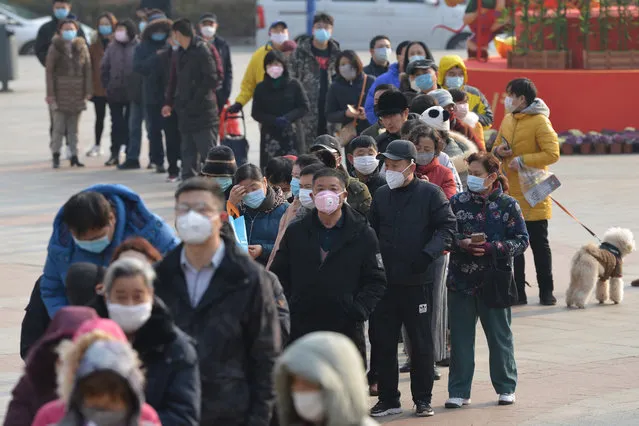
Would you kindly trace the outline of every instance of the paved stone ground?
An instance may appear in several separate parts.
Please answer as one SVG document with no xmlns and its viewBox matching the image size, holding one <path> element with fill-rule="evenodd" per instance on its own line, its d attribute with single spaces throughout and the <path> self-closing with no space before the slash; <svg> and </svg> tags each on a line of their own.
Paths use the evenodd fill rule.
<svg viewBox="0 0 639 426">
<path fill-rule="evenodd" d="M 635 326 L 639 313 L 639 290 L 626 286 L 626 300 L 619 306 L 591 304 L 586 310 L 570 311 L 561 305 L 567 284 L 570 258 L 577 248 L 592 239 L 575 223 L 558 209 L 551 223 L 550 231 L 559 306 L 548 308 L 534 304 L 514 310 L 513 323 L 519 372 L 518 403 L 512 407 L 497 407 L 488 372 L 488 355 L 481 328 L 478 329 L 476 370 L 472 406 L 456 411 L 444 410 L 443 405 L 446 398 L 446 368 L 442 381 L 436 383 L 433 402 L 437 415 L 433 419 L 417 420 L 409 413 L 384 420 L 392 424 L 413 425 L 428 423 L 442 425 L 520 424 L 525 425 L 633 425 L 639 423 L 639 328 Z M 48 144 L 48 119 L 44 101 L 44 78 L 42 69 L 34 58 L 19 58 L 20 80 L 11 83 L 14 93 L 0 95 L 0 180 L 0 272 L 4 278 L 0 285 L 0 407 L 8 403 L 11 390 L 21 371 L 22 363 L 18 355 L 19 333 L 23 310 L 33 285 L 41 270 L 53 217 L 63 202 L 72 194 L 94 183 L 120 183 L 128 185 L 141 194 L 152 209 L 172 221 L 172 194 L 176 185 L 163 182 L 165 177 L 146 171 L 120 172 L 102 167 L 104 159 L 83 159 L 88 166 L 82 170 L 63 168 L 54 172 L 50 167 Z M 555 196 L 598 233 L 603 233 L 610 226 L 634 227 L 636 216 L 631 212 L 639 206 L 639 198 L 635 194 L 639 172 L 636 156 L 610 156 L 606 157 L 566 157 L 553 168 L 564 184 Z M 93 112 L 91 108 L 82 118 L 81 143 L 83 152 L 92 144 Z M 625 272 L 627 282 L 639 275 L 639 254 L 627 258 Z M 252 143 L 251 159 L 257 159 L 258 132 L 255 123 L 249 120 L 249 139 Z M 401 376 L 404 409 L 411 409 L 408 375 Z M 234 69 L 242 70 L 250 57 L 245 51 L 234 56 Z M 531 303 L 536 301 L 536 289 L 529 289 Z M 108 129 L 103 139 L 103 146 L 109 148 Z M 529 281 L 536 282 L 529 260 Z"/>
</svg>

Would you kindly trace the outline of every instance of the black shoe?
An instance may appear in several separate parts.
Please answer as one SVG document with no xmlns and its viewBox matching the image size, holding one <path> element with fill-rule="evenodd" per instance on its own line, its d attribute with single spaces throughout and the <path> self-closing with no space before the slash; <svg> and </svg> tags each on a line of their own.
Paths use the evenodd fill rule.
<svg viewBox="0 0 639 426">
<path fill-rule="evenodd" d="M 391 415 L 401 414 L 402 412 L 401 404 L 399 401 L 395 401 L 391 404 L 381 401 L 379 401 L 370 411 L 370 415 L 373 417 L 381 417 Z"/>
<path fill-rule="evenodd" d="M 552 306 L 557 304 L 557 300 L 554 296 L 551 291 L 549 292 L 544 292 L 540 293 L 540 304 L 546 306 Z"/>
<path fill-rule="evenodd" d="M 52 162 L 52 166 L 54 169 L 58 169 L 60 166 L 60 154 L 58 153 L 54 153 L 53 155 Z"/>
<path fill-rule="evenodd" d="M 109 158 L 110 159 L 103 164 L 106 166 L 116 166 L 119 164 L 119 160 L 117 157 L 113 157 L 113 156 Z"/>
<path fill-rule="evenodd" d="M 438 367 L 435 364 L 434 369 L 434 380 L 441 380 L 442 375 Z"/>
<path fill-rule="evenodd" d="M 156 168 L 156 173 L 158 173 L 162 174 L 166 173 L 166 168 L 162 165 L 157 165 Z"/>
<path fill-rule="evenodd" d="M 129 170 L 140 169 L 140 164 L 138 160 L 125 160 L 125 162 L 116 167 L 120 170 Z"/>
<path fill-rule="evenodd" d="M 399 369 L 400 373 L 409 373 L 411 368 L 410 363 L 411 362 L 407 361 Z"/>
<path fill-rule="evenodd" d="M 425 402 L 419 401 L 416 404 L 415 414 L 419 417 L 427 417 L 434 416 L 435 413 L 430 404 Z"/>
<path fill-rule="evenodd" d="M 154 170 L 156 169 L 156 165 L 154 163 L 150 162 L 147 167 L 148 170 Z"/>
<path fill-rule="evenodd" d="M 72 156 L 70 160 L 70 164 L 73 168 L 73 166 L 80 167 L 85 167 L 85 165 L 79 162 L 77 155 L 76 156 Z"/>
<path fill-rule="evenodd" d="M 450 358 L 446 358 L 440 361 L 436 362 L 436 365 L 442 367 L 449 367 L 450 365 Z"/>
</svg>

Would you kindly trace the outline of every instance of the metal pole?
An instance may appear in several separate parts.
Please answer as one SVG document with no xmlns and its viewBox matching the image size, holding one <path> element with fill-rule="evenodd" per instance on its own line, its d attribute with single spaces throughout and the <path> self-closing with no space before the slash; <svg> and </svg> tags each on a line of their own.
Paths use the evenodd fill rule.
<svg viewBox="0 0 639 426">
<path fill-rule="evenodd" d="M 313 21 L 314 17 L 316 13 L 316 0 L 307 0 L 306 4 L 307 24 L 306 28 L 307 32 L 308 35 L 312 35 Z"/>
</svg>

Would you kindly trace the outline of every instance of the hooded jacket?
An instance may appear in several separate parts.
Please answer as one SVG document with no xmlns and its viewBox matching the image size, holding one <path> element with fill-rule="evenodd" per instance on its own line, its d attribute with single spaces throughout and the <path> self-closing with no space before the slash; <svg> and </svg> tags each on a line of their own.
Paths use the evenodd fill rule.
<svg viewBox="0 0 639 426">
<path fill-rule="evenodd" d="M 50 21 L 42 25 L 39 29 L 37 34 L 34 48 L 36 56 L 42 65 L 42 66 L 46 66 L 46 59 L 52 40 L 58 32 L 59 20 L 54 16 L 52 16 Z M 86 38 L 81 26 L 79 27 L 77 35 L 79 37 Z M 77 18 L 73 13 L 69 13 L 66 19 L 78 20 Z"/>
<path fill-rule="evenodd" d="M 97 315 L 93 309 L 86 307 L 66 307 L 58 311 L 43 335 L 33 346 L 26 361 L 25 371 L 13 390 L 11 399 L 5 417 L 4 426 L 30 426 L 39 409 L 47 403 L 57 399 L 55 365 L 58 357 L 55 351 L 56 344 L 65 339 L 71 339 L 78 328 L 85 321 L 97 318 Z"/>
<path fill-rule="evenodd" d="M 368 416 L 369 401 L 365 375 L 360 357 L 354 345 L 344 336 L 331 332 L 315 332 L 298 340 L 288 347 L 278 361 L 275 371 L 275 384 L 277 395 L 277 409 L 281 426 L 295 426 L 309 424 L 302 420 L 294 408 L 290 383 L 291 375 L 299 376 L 310 382 L 320 385 L 325 408 L 325 426 L 374 426 L 378 424 Z"/>
<path fill-rule="evenodd" d="M 175 235 L 173 229 L 158 216 L 150 211 L 139 196 L 127 187 L 117 184 L 99 184 L 88 188 L 84 191 L 93 191 L 103 194 L 111 204 L 115 214 L 116 220 L 114 235 L 110 245 L 101 253 L 97 254 L 83 250 L 76 246 L 69 228 L 63 223 L 62 218 L 63 209 L 61 208 L 54 219 L 53 231 L 48 244 L 47 257 L 44 268 L 44 274 L 41 280 L 41 294 L 50 316 L 54 315 L 59 308 L 68 304 L 64 288 L 67 271 L 70 265 L 77 262 L 87 262 L 105 266 L 110 263 L 113 251 L 125 240 L 133 236 L 138 236 L 147 239 L 160 253 L 165 254 L 178 244 L 178 240 Z"/>
<path fill-rule="evenodd" d="M 167 40 L 156 41 L 151 38 L 152 33 L 166 33 L 168 38 L 171 31 L 172 20 L 164 18 L 151 20 L 141 34 L 141 41 L 135 50 L 133 62 L 133 70 L 143 76 L 143 98 L 146 105 L 164 105 L 166 87 L 162 87 L 158 85 L 163 73 L 165 72 L 157 52 L 162 49 L 167 47 Z"/>
<path fill-rule="evenodd" d="M 128 103 L 133 100 L 129 97 L 130 89 L 130 82 L 133 72 L 133 58 L 135 50 L 139 43 L 139 39 L 136 37 L 126 43 L 121 43 L 117 41 L 111 42 L 108 46 L 103 57 L 100 68 L 102 85 L 105 89 L 107 100 L 111 102 L 124 103 Z"/>
<path fill-rule="evenodd" d="M 374 110 L 374 95 L 376 87 L 383 84 L 391 84 L 399 89 L 400 84 L 399 77 L 399 63 L 394 63 L 389 66 L 389 68 L 387 72 L 377 77 L 373 84 L 371 86 L 366 97 L 365 106 L 366 115 L 370 125 L 377 124 L 378 118 Z"/>
<path fill-rule="evenodd" d="M 457 172 L 463 186 L 463 190 L 467 189 L 468 163 L 466 163 L 466 159 L 473 153 L 478 152 L 478 147 L 471 141 L 466 138 L 461 134 L 450 130 L 443 152 L 448 155 Z"/>
<path fill-rule="evenodd" d="M 342 125 L 346 125 L 353 122 L 353 118 L 345 116 L 346 109 L 349 104 L 356 108 L 362 91 L 362 86 L 364 82 L 364 74 L 362 73 L 352 81 L 348 81 L 339 74 L 330 86 L 328 91 L 326 105 L 326 118 L 328 122 L 338 123 Z M 375 77 L 371 75 L 367 75 L 365 88 L 361 106 L 363 107 L 366 95 L 375 81 Z M 357 120 L 357 135 L 366 129 L 369 125 L 367 120 Z"/>
<path fill-rule="evenodd" d="M 454 55 L 446 55 L 440 61 L 438 75 L 438 85 L 446 90 L 450 89 L 445 84 L 445 76 L 448 71 L 454 67 L 458 67 L 462 69 L 464 74 L 464 85 L 459 89 L 467 93 L 469 102 L 469 111 L 475 112 L 479 117 L 479 121 L 485 128 L 489 128 L 493 123 L 494 117 L 489 103 L 481 91 L 474 87 L 467 84 L 469 80 L 466 65 L 461 57 Z"/>
<path fill-rule="evenodd" d="M 510 145 L 513 152 L 513 157 L 503 158 L 502 163 L 502 171 L 507 178 L 510 186 L 509 192 L 519 203 L 526 221 L 537 221 L 550 219 L 552 215 L 552 203 L 549 197 L 532 208 L 526 200 L 521 188 L 518 172 L 511 170 L 508 166 L 513 158 L 519 157 L 525 166 L 539 169 L 548 170 L 548 166 L 557 162 L 560 155 L 558 137 L 549 119 L 550 111 L 548 107 L 542 99 L 537 98 L 526 108 L 520 112 L 507 114 L 503 120 L 493 148 L 493 153 L 498 146 L 506 142 Z"/>
<path fill-rule="evenodd" d="M 428 164 L 423 166 L 418 165 L 416 169 L 416 175 L 419 177 L 424 176 L 428 178 L 428 181 L 442 188 L 447 198 L 450 200 L 452 196 L 456 194 L 457 190 L 455 181 L 453 176 L 453 172 L 448 168 L 439 163 L 439 159 L 436 157 Z"/>
<path fill-rule="evenodd" d="M 46 59 L 46 89 L 47 97 L 53 98 L 58 111 L 69 113 L 79 113 L 86 108 L 86 101 L 93 93 L 92 66 L 86 40 L 79 35 L 70 42 L 70 55 L 69 51 L 69 44 L 59 36 L 55 35 L 52 41 Z"/>
</svg>

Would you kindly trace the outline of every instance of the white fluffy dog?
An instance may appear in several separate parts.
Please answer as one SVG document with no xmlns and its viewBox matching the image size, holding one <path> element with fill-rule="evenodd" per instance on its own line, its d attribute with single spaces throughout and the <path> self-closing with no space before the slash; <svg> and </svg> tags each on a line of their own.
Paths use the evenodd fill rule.
<svg viewBox="0 0 639 426">
<path fill-rule="evenodd" d="M 631 230 L 620 228 L 610 228 L 604 235 L 602 244 L 598 247 L 594 244 L 585 245 L 576 253 L 572 260 L 571 275 L 571 282 L 566 294 L 566 303 L 569 308 L 575 306 L 583 309 L 588 302 L 596 285 L 596 297 L 599 303 L 604 303 L 610 298 L 616 305 L 623 300 L 623 291 L 622 268 L 623 258 L 636 249 L 634 238 Z"/>
</svg>

